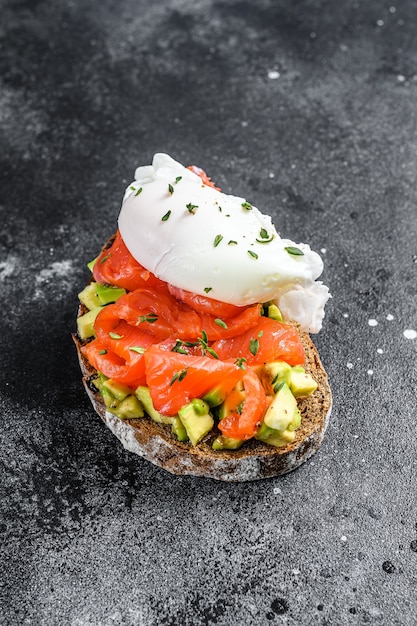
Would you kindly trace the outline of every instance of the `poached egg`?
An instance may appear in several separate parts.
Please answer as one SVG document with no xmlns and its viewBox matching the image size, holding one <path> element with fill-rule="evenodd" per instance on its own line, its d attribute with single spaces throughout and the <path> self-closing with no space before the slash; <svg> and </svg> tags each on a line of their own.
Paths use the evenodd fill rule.
<svg viewBox="0 0 417 626">
<path fill-rule="evenodd" d="M 323 270 L 322 258 L 305 243 L 296 244 L 290 240 L 281 238 L 268 215 L 263 214 L 244 198 L 223 193 L 203 183 L 201 178 L 166 154 L 159 153 L 154 156 L 152 165 L 138 167 L 135 172 L 135 180 L 126 190 L 119 217 L 118 224 L 122 238 L 133 257 L 143 266 L 159 278 L 176 287 L 220 301 L 240 306 L 273 301 L 277 304 L 285 319 L 296 321 L 307 332 L 318 332 L 321 328 L 325 304 L 330 296 L 328 288 L 317 280 Z"/>
</svg>

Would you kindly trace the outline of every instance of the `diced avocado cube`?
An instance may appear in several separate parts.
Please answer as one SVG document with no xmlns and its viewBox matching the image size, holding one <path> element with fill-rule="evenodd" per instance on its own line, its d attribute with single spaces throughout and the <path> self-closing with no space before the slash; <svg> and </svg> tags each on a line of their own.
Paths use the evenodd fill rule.
<svg viewBox="0 0 417 626">
<path fill-rule="evenodd" d="M 102 305 L 102 303 L 99 299 L 97 295 L 97 283 L 93 282 L 85 287 L 78 295 L 80 302 L 86 306 L 90 311 Z"/>
<path fill-rule="evenodd" d="M 284 361 L 272 361 L 274 362 L 267 363 L 263 366 L 260 377 L 267 391 L 276 392 L 278 386 L 280 386 L 284 381 L 288 386 L 290 383 L 292 367 Z"/>
<path fill-rule="evenodd" d="M 122 296 L 126 294 L 126 290 L 122 288 L 112 286 L 104 285 L 97 283 L 96 286 L 97 299 L 98 299 L 100 305 L 105 305 L 114 302 Z"/>
<path fill-rule="evenodd" d="M 179 417 L 175 417 L 173 418 L 172 427 L 172 431 L 179 441 L 184 442 L 188 441 L 188 437 L 187 432 L 184 426 Z"/>
<path fill-rule="evenodd" d="M 144 414 L 143 406 L 136 397 L 136 396 L 132 394 L 126 397 L 118 403 L 117 407 L 113 409 L 109 407 L 109 410 L 119 418 L 124 420 L 127 419 L 131 419 L 142 418 Z"/>
<path fill-rule="evenodd" d="M 283 321 L 283 318 L 280 309 L 274 304 L 270 304 L 268 307 L 268 317 L 274 320 L 279 321 Z"/>
<path fill-rule="evenodd" d="M 285 446 L 295 440 L 295 432 L 287 430 L 281 431 L 268 427 L 264 422 L 260 428 L 258 432 L 255 436 L 256 439 L 273 446 L 277 447 L 281 447 Z"/>
<path fill-rule="evenodd" d="M 102 309 L 102 307 L 96 307 L 83 315 L 77 318 L 77 329 L 79 337 L 83 340 L 90 338 L 94 336 L 94 323 L 96 318 L 98 314 Z"/>
<path fill-rule="evenodd" d="M 292 368 L 291 373 L 289 385 L 291 390 L 295 397 L 306 396 L 312 394 L 316 390 L 318 386 L 316 382 L 310 374 L 306 373 L 304 369 L 300 366 L 296 366 Z"/>
<path fill-rule="evenodd" d="M 178 414 L 190 440 L 193 446 L 197 445 L 203 438 L 206 435 L 210 432 L 214 425 L 214 420 L 212 416 L 209 412 L 209 406 L 201 400 L 199 401 L 194 400 L 183 407 Z M 206 408 L 206 412 L 202 414 L 203 404 Z"/>
<path fill-rule="evenodd" d="M 87 264 L 88 269 L 92 272 L 95 264 L 99 257 L 98 255 L 96 258 L 95 258 Z"/>
<path fill-rule="evenodd" d="M 102 387 L 106 388 L 117 400 L 121 401 L 129 395 L 131 395 L 132 391 L 129 387 L 111 379 L 107 379 L 102 383 Z"/>
<path fill-rule="evenodd" d="M 280 388 L 273 397 L 272 401 L 267 410 L 264 417 L 264 423 L 271 428 L 281 431 L 285 431 L 294 420 L 295 414 L 298 409 L 297 402 L 288 385 L 284 382 Z"/>
<path fill-rule="evenodd" d="M 211 408 L 221 405 L 224 401 L 227 395 L 224 389 L 220 384 L 210 391 L 203 396 L 202 400 L 208 404 Z"/>
<path fill-rule="evenodd" d="M 245 399 L 245 393 L 243 389 L 235 388 L 227 396 L 223 403 L 220 406 L 218 412 L 218 416 L 220 420 L 224 418 L 233 412 L 238 412 L 243 403 Z"/>
<path fill-rule="evenodd" d="M 135 390 L 135 394 L 137 398 L 142 404 L 146 412 L 151 418 L 154 422 L 165 424 L 172 424 L 175 417 L 167 416 L 161 414 L 154 408 L 149 388 L 145 386 L 140 386 Z"/>
<path fill-rule="evenodd" d="M 100 392 L 102 396 L 106 406 L 110 411 L 117 409 L 119 402 L 108 389 L 103 386 L 102 385 Z"/>
<path fill-rule="evenodd" d="M 244 442 L 244 440 L 237 439 L 223 436 L 224 435 L 220 435 L 213 441 L 212 448 L 214 450 L 235 450 L 241 447 Z"/>
</svg>

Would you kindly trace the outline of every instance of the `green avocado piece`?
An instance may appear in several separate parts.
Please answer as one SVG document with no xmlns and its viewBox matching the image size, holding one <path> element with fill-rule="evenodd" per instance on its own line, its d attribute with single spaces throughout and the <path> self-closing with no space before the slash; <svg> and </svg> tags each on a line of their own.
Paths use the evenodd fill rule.
<svg viewBox="0 0 417 626">
<path fill-rule="evenodd" d="M 96 283 L 96 294 L 100 305 L 104 305 L 109 304 L 114 302 L 122 296 L 126 294 L 126 290 L 122 288 L 99 284 L 101 283 Z"/>
<path fill-rule="evenodd" d="M 172 424 L 175 417 L 167 416 L 161 414 L 154 408 L 149 388 L 145 386 L 140 386 L 135 390 L 135 394 L 137 398 L 142 404 L 146 412 L 151 418 L 151 419 L 157 423 L 168 424 Z"/>
<path fill-rule="evenodd" d="M 221 385 L 218 385 L 210 391 L 205 394 L 202 399 L 205 402 L 212 408 L 221 405 L 224 401 L 227 395 L 225 391 Z"/>
<path fill-rule="evenodd" d="M 224 435 L 219 435 L 213 442 L 212 449 L 217 451 L 220 450 L 235 450 L 241 447 L 244 442 L 244 440 L 237 439 L 223 436 Z"/>
<path fill-rule="evenodd" d="M 218 416 L 219 420 L 223 419 L 231 413 L 236 411 L 236 407 L 237 407 L 243 403 L 245 399 L 245 391 L 242 389 L 235 388 L 228 395 L 220 406 L 218 412 Z"/>
<path fill-rule="evenodd" d="M 195 446 L 210 432 L 214 425 L 214 420 L 209 411 L 209 405 L 200 399 L 195 399 L 180 409 L 178 414 L 190 440 L 193 446 Z"/>
<path fill-rule="evenodd" d="M 296 366 L 291 369 L 291 373 L 289 385 L 292 392 L 295 397 L 306 396 L 311 394 L 316 390 L 318 386 L 316 382 L 310 374 L 306 373 L 303 367 L 299 366 Z"/>
<path fill-rule="evenodd" d="M 263 367 L 262 374 L 262 378 L 264 378 L 274 391 L 277 386 L 284 382 L 288 385 L 290 384 L 292 367 L 289 364 L 283 361 L 272 361 L 274 362 L 266 363 Z"/>
<path fill-rule="evenodd" d="M 260 428 L 258 432 L 255 436 L 256 439 L 273 446 L 277 447 L 281 447 L 285 446 L 295 440 L 295 432 L 289 430 L 279 431 L 275 429 L 270 428 L 264 422 Z"/>
<path fill-rule="evenodd" d="M 95 264 L 99 257 L 100 256 L 97 256 L 87 264 L 88 269 L 92 272 Z"/>
<path fill-rule="evenodd" d="M 279 321 L 283 321 L 283 318 L 280 309 L 274 304 L 270 304 L 268 307 L 268 317 L 274 320 Z"/>
<path fill-rule="evenodd" d="M 297 402 L 287 383 L 284 382 L 275 394 L 264 416 L 264 423 L 271 428 L 284 432 L 293 421 L 298 410 Z"/>
<path fill-rule="evenodd" d="M 175 417 L 173 418 L 172 427 L 172 433 L 176 436 L 179 441 L 184 442 L 188 441 L 188 437 L 187 432 L 184 426 L 179 417 Z"/>
<path fill-rule="evenodd" d="M 97 283 L 93 282 L 85 287 L 78 295 L 80 302 L 86 306 L 90 311 L 102 305 L 97 295 Z"/>
<path fill-rule="evenodd" d="M 101 389 L 106 388 L 116 399 L 120 401 L 127 397 L 127 396 L 132 394 L 132 390 L 129 387 L 111 379 L 107 379 L 101 384 Z"/>
<path fill-rule="evenodd" d="M 131 419 L 140 418 L 144 416 L 144 411 L 142 405 L 136 397 L 136 396 L 131 394 L 120 401 L 117 401 L 118 403 L 114 409 L 109 407 L 109 410 L 120 419 Z"/>
<path fill-rule="evenodd" d="M 98 314 L 102 309 L 102 307 L 96 307 L 83 315 L 77 318 L 77 330 L 79 337 L 83 340 L 91 338 L 95 335 L 94 330 L 94 323 L 96 318 Z"/>
</svg>

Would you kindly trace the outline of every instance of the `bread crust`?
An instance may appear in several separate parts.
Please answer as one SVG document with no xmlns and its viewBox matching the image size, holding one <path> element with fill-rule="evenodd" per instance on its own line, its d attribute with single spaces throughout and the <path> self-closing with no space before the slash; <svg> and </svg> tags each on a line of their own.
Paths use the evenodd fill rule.
<svg viewBox="0 0 417 626">
<path fill-rule="evenodd" d="M 318 385 L 317 390 L 311 395 L 297 400 L 302 417 L 301 427 L 296 431 L 296 439 L 284 447 L 277 448 L 253 439 L 245 443 L 240 449 L 232 451 L 214 451 L 211 447 L 212 440 L 220 433 L 210 434 L 196 446 L 178 441 L 171 431 L 171 426 L 156 423 L 147 416 L 139 419 L 121 420 L 107 410 L 100 393 L 92 383 L 97 374 L 82 353 L 81 348 L 85 343 L 74 333 L 73 338 L 77 350 L 84 386 L 95 410 L 105 423 L 121 442 L 125 448 L 173 474 L 205 477 L 222 481 L 241 482 L 261 479 L 285 474 L 297 468 L 314 454 L 321 446 L 331 413 L 332 397 L 327 375 L 315 346 L 308 333 L 300 331 L 300 336 L 306 353 L 305 370 L 312 375 Z M 83 312 L 80 306 L 79 315 Z"/>
</svg>

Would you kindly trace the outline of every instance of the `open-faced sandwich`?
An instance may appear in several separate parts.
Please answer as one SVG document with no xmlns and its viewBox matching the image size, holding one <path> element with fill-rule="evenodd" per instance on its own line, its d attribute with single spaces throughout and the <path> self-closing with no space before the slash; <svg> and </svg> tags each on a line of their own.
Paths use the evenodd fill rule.
<svg viewBox="0 0 417 626">
<path fill-rule="evenodd" d="M 253 480 L 283 474 L 295 468 L 312 455 L 321 444 L 331 411 L 331 395 L 327 376 L 309 333 L 319 332 L 329 291 L 318 279 L 323 269 L 321 258 L 307 246 L 280 237 L 270 219 L 244 198 L 223 194 L 199 167 L 184 167 L 167 155 L 155 154 L 152 165 L 139 167 L 124 197 L 116 231 L 90 266 L 93 278 L 81 293 L 75 340 L 85 387 L 97 412 L 126 448 L 170 472 L 233 481 Z"/>
</svg>

